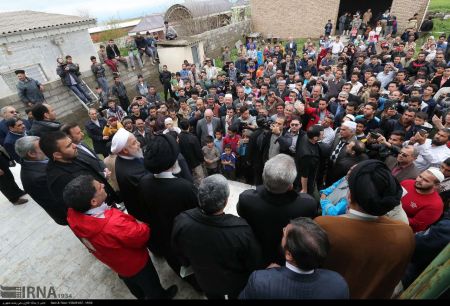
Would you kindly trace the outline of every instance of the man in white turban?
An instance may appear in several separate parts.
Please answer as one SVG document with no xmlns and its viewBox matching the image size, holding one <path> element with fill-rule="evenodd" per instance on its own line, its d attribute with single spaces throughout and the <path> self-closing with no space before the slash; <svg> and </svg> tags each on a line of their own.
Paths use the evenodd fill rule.
<svg viewBox="0 0 450 306">
<path fill-rule="evenodd" d="M 116 133 L 112 139 L 111 152 L 117 155 L 115 166 L 115 172 L 121 195 L 128 213 L 136 217 L 140 215 L 141 210 L 138 204 L 138 196 L 139 192 L 138 188 L 138 184 L 141 177 L 148 173 L 144 167 L 143 162 L 143 153 L 139 142 L 134 135 L 123 128 L 120 128 Z"/>
</svg>

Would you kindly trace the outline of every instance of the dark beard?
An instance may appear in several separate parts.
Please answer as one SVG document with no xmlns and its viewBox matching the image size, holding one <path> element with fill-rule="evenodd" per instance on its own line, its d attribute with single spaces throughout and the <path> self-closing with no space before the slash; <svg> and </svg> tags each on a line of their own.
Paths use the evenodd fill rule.
<svg viewBox="0 0 450 306">
<path fill-rule="evenodd" d="M 425 193 L 429 192 L 433 187 L 426 188 L 420 187 L 419 187 L 415 185 L 415 187 L 416 189 L 421 191 Z"/>
<path fill-rule="evenodd" d="M 447 142 L 442 142 L 442 143 L 435 139 L 433 139 L 431 144 L 433 145 L 440 146 L 447 144 L 445 143 Z"/>
</svg>

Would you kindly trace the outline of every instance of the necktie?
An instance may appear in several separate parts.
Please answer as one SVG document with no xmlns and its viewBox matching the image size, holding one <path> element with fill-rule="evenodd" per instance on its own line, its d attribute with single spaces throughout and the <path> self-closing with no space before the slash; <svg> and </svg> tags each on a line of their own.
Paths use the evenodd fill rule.
<svg viewBox="0 0 450 306">
<path fill-rule="evenodd" d="M 341 140 L 340 141 L 336 148 L 333 152 L 331 156 L 332 163 L 333 161 L 334 163 L 337 158 L 341 150 L 344 146 L 347 143 Z"/>
</svg>

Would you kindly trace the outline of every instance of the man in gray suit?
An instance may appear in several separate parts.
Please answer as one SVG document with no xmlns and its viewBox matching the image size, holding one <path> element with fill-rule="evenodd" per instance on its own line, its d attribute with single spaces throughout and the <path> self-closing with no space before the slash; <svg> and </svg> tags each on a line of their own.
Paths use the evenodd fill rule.
<svg viewBox="0 0 450 306">
<path fill-rule="evenodd" d="M 401 149 L 400 153 L 398 154 L 396 162 L 385 162 L 391 171 L 392 175 L 397 178 L 398 181 L 401 182 L 408 179 L 416 179 L 420 172 L 415 166 L 414 162 L 417 158 L 419 153 L 414 146 L 409 145 Z"/>
<path fill-rule="evenodd" d="M 197 124 L 196 130 L 196 134 L 199 139 L 200 142 L 202 147 L 206 145 L 206 136 L 210 136 L 214 137 L 214 134 L 217 128 L 219 128 L 221 124 L 219 118 L 214 117 L 213 111 L 210 109 L 206 109 L 204 114 L 204 118 L 200 119 Z"/>
<path fill-rule="evenodd" d="M 349 143 L 353 141 L 357 141 L 355 136 L 356 128 L 356 123 L 352 121 L 345 121 L 340 128 L 339 133 L 336 137 L 331 147 L 331 154 L 329 162 L 328 160 L 327 183 L 327 187 L 336 181 L 341 177 L 336 177 L 333 169 L 338 159 L 345 157 L 346 153 L 346 147 Z"/>
</svg>

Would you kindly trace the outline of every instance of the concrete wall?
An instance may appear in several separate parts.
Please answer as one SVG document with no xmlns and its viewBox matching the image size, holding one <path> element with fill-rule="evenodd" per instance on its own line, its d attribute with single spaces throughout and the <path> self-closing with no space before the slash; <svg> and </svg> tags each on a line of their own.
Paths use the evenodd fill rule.
<svg viewBox="0 0 450 306">
<path fill-rule="evenodd" d="M 83 123 L 88 117 L 86 111 L 71 91 L 58 80 L 44 84 L 44 95 L 47 102 L 53 106 L 57 114 L 57 120 L 63 122 L 75 121 Z M 135 85 L 137 81 L 137 75 L 141 73 L 149 84 L 156 86 L 158 91 L 163 90 L 159 81 L 157 65 L 151 65 L 148 60 L 142 70 L 128 71 L 120 63 L 119 68 L 121 79 L 126 85 L 130 101 L 138 94 L 135 91 Z M 24 106 L 17 94 L 13 94 L 0 99 L 0 108 L 8 105 L 12 105 L 21 113 L 24 118 Z M 83 79 L 93 91 L 97 84 L 90 70 L 82 74 Z M 106 67 L 108 82 L 112 85 L 112 72 Z"/>
<path fill-rule="evenodd" d="M 36 64 L 40 64 L 45 75 L 50 82 L 59 79 L 56 73 L 56 58 L 62 56 L 71 55 L 74 61 L 80 65 L 80 71 L 85 71 L 90 70 L 90 56 L 98 54 L 95 50 L 86 26 L 75 27 L 51 30 L 20 35 L 1 37 L 0 42 L 4 48 L 0 48 L 0 73 L 10 72 L 14 70 Z M 0 77 L 0 98 L 14 93 Z"/>
<path fill-rule="evenodd" d="M 193 36 L 194 37 L 202 39 L 204 43 L 204 50 L 205 56 L 209 57 L 214 58 L 220 57 L 223 51 L 222 48 L 227 45 L 233 48 L 235 43 L 239 40 L 244 41 L 243 36 L 251 32 L 251 20 L 246 20 L 241 22 L 233 24 L 213 30 L 206 32 Z"/>
<path fill-rule="evenodd" d="M 325 25 L 328 19 L 337 20 L 340 0 L 250 0 L 253 31 L 262 33 L 265 36 L 279 37 L 285 39 L 292 35 L 295 38 L 318 37 L 323 34 Z M 419 13 L 419 27 L 426 10 L 429 0 L 393 0 L 392 7 L 392 11 L 393 15 L 397 16 L 398 24 L 398 31 L 401 35 L 408 21 L 415 13 Z M 355 1 L 355 9 L 357 9 L 357 1 Z"/>
<path fill-rule="evenodd" d="M 158 47 L 158 52 L 160 63 L 161 71 L 163 65 L 167 65 L 168 70 L 174 73 L 181 70 L 182 64 L 186 59 L 190 63 L 194 63 L 192 51 L 192 46 L 168 46 L 166 47 Z M 198 49 L 200 62 L 205 56 L 203 51 L 204 47 L 204 43 L 202 42 L 197 43 Z M 198 68 L 198 63 L 196 63 Z"/>
</svg>

